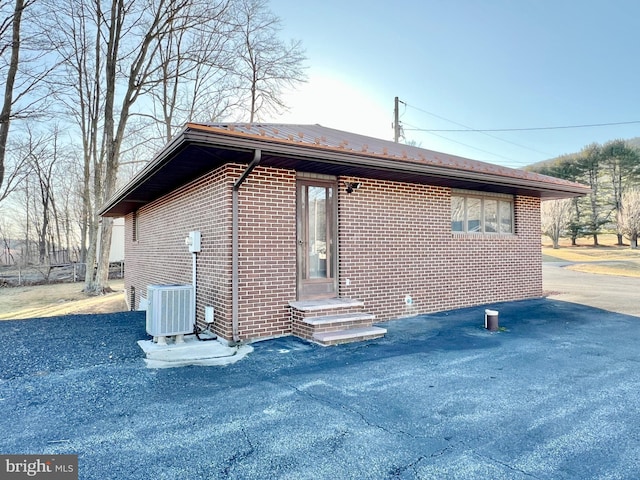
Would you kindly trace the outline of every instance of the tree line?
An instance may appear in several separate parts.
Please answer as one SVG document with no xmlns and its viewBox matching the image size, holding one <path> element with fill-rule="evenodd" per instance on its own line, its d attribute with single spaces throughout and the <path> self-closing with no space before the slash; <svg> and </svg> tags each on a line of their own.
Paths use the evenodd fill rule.
<svg viewBox="0 0 640 480">
<path fill-rule="evenodd" d="M 566 200 L 545 201 L 542 205 L 542 233 L 552 239 L 554 248 L 558 248 L 559 238 L 566 237 L 571 239 L 572 245 L 576 245 L 576 240 L 581 237 L 591 237 L 594 246 L 599 245 L 598 236 L 603 233 L 610 232 L 617 234 L 617 244 L 622 246 L 625 237 L 629 239 L 632 248 L 636 248 L 640 229 L 640 151 L 634 146 L 623 140 L 613 140 L 602 145 L 595 143 L 585 146 L 580 152 L 567 155 L 530 167 L 532 171 L 584 184 L 592 188 L 589 195 Z"/>
<path fill-rule="evenodd" d="M 12 256 L 11 238 L 21 238 L 27 253 L 35 244 L 39 262 L 49 261 L 49 250 L 75 250 L 81 263 L 98 267 L 86 269 L 85 292 L 101 293 L 107 285 L 109 264 L 108 247 L 111 241 L 112 220 L 99 218 L 96 212 L 136 170 L 142 167 L 187 121 L 202 122 L 231 121 L 256 121 L 283 110 L 283 93 L 305 80 L 305 55 L 300 42 L 281 40 L 281 21 L 263 0 L 45 0 L 0 0 L 0 78 L 4 80 L 4 94 L 0 122 L 0 236 L 5 256 Z"/>
</svg>

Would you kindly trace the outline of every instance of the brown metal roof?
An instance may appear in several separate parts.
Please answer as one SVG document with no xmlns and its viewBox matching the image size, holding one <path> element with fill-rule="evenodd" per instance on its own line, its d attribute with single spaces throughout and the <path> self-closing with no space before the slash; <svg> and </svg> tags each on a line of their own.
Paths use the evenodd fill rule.
<svg viewBox="0 0 640 480">
<path fill-rule="evenodd" d="M 527 195 L 545 198 L 564 198 L 587 194 L 590 190 L 586 186 L 560 179 L 474 160 L 315 125 L 267 124 L 201 124 L 189 123 L 155 158 L 102 208 L 100 214 L 106 216 L 123 216 L 225 163 L 232 162 L 249 163 L 256 148 L 262 151 L 262 165 L 294 169 L 302 171 L 429 184 L 488 191 Z"/>
</svg>

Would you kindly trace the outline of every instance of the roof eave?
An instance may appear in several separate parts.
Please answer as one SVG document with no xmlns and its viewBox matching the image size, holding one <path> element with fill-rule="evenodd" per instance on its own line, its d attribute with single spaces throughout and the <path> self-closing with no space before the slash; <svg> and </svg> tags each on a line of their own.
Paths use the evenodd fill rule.
<svg viewBox="0 0 640 480">
<path fill-rule="evenodd" d="M 591 192 L 588 187 L 578 184 L 561 184 L 511 177 L 444 166 L 433 165 L 416 162 L 403 161 L 374 154 L 367 154 L 351 151 L 340 152 L 335 149 L 321 148 L 311 145 L 293 142 L 289 144 L 278 141 L 271 141 L 267 138 L 263 139 L 258 139 L 192 130 L 188 130 L 185 134 L 185 138 L 196 143 L 223 145 L 237 150 L 250 151 L 261 149 L 263 153 L 276 154 L 292 158 L 309 159 L 340 165 L 355 166 L 366 166 L 382 170 L 405 172 L 458 180 L 468 180 L 480 183 L 488 183 L 493 185 L 537 190 L 541 192 L 557 193 L 558 198 L 568 198 L 585 195 Z"/>
<path fill-rule="evenodd" d="M 122 211 L 135 210 L 130 208 L 116 209 L 119 203 L 135 204 L 135 200 L 125 200 L 172 160 L 180 151 L 190 145 L 199 146 L 217 146 L 227 149 L 245 152 L 261 149 L 266 154 L 300 160 L 331 164 L 358 169 L 371 169 L 385 172 L 407 173 L 412 175 L 467 182 L 536 193 L 543 199 L 568 198 L 589 194 L 590 188 L 579 184 L 555 183 L 456 168 L 400 159 L 377 154 L 348 151 L 291 141 L 285 142 L 267 137 L 263 138 L 256 138 L 244 135 L 235 135 L 188 124 L 159 152 L 149 164 L 126 185 L 115 193 L 99 210 L 99 215 L 118 217 L 123 215 Z"/>
<path fill-rule="evenodd" d="M 145 183 L 147 180 L 153 176 L 155 172 L 170 161 L 180 149 L 184 147 L 186 143 L 186 139 L 185 135 L 187 128 L 185 127 L 171 139 L 139 173 L 135 175 L 133 179 L 114 193 L 100 209 L 97 214 L 100 216 L 114 216 L 118 217 L 122 215 L 110 215 L 109 211 L 113 209 L 122 199 Z"/>
</svg>

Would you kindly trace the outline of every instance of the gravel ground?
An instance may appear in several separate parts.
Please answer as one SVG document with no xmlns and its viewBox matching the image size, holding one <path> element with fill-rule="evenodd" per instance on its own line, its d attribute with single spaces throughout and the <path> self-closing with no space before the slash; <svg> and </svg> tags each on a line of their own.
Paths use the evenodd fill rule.
<svg viewBox="0 0 640 480">
<path fill-rule="evenodd" d="M 637 318 L 552 299 L 538 299 L 486 306 L 500 311 L 501 332 L 492 333 L 481 328 L 485 306 L 388 322 L 386 338 L 359 344 L 324 348 L 289 337 L 254 344 L 255 351 L 239 363 L 225 367 L 190 367 L 156 370 L 146 368 L 136 341 L 145 337 L 143 312 L 0 322 L 0 454 L 78 454 L 80 479 L 476 479 L 545 479 L 636 478 L 640 467 L 640 377 L 637 349 L 640 338 L 640 323 Z"/>
</svg>

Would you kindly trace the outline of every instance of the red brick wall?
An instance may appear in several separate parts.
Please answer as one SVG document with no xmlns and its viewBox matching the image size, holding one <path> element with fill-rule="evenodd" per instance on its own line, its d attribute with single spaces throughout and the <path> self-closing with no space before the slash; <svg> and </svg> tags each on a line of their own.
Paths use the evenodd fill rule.
<svg viewBox="0 0 640 480">
<path fill-rule="evenodd" d="M 288 302 L 296 299 L 296 177 L 294 171 L 288 170 L 257 167 L 240 188 L 239 285 L 239 334 L 242 339 L 250 339 L 291 334 L 291 322 Z"/>
<path fill-rule="evenodd" d="M 365 311 L 375 313 L 380 321 L 400 316 L 445 310 L 488 303 L 541 296 L 542 287 L 540 240 L 539 199 L 518 196 L 514 202 L 515 218 L 515 235 L 452 234 L 450 225 L 451 213 L 450 199 L 451 190 L 447 188 L 353 178 L 345 180 L 362 182 L 361 188 L 349 195 L 341 188 L 339 203 L 340 295 L 365 301 Z M 412 304 L 406 304 L 407 295 L 412 299 Z"/>
<path fill-rule="evenodd" d="M 515 235 L 452 234 L 450 226 L 450 188 L 355 178 L 344 178 L 340 180 L 361 181 L 363 186 L 351 194 L 339 189 L 339 295 L 365 301 L 364 311 L 376 314 L 379 321 L 401 316 L 538 296 L 542 294 L 539 199 L 527 197 L 515 197 Z M 183 241 L 190 230 L 200 230 L 202 235 L 202 251 L 198 257 L 197 319 L 203 322 L 205 305 L 215 307 L 214 331 L 224 339 L 231 339 L 231 202 L 233 184 L 247 166 L 228 165 L 140 209 L 137 214 L 138 242 L 132 242 L 132 214 L 126 217 L 126 284 L 128 295 L 132 286 L 136 289 L 136 307 L 148 284 L 191 283 L 191 255 Z M 239 195 L 239 333 L 242 340 L 291 334 L 291 321 L 288 302 L 296 299 L 296 177 L 294 171 L 257 166 L 241 187 Z M 410 306 L 405 301 L 407 294 L 413 300 Z"/>
<path fill-rule="evenodd" d="M 231 329 L 218 321 L 231 317 L 231 188 L 234 177 L 227 168 L 220 168 L 197 181 L 139 209 L 137 213 L 138 241 L 132 242 L 132 214 L 128 215 L 125 222 L 125 262 L 126 266 L 125 283 L 128 299 L 133 285 L 136 293 L 135 308 L 139 307 L 140 297 L 147 297 L 147 285 L 152 284 L 173 284 L 177 283 L 192 284 L 192 256 L 184 242 L 189 231 L 197 230 L 201 232 L 201 252 L 197 256 L 197 319 L 204 320 L 204 306 L 213 306 L 215 310 L 215 330 L 220 335 L 227 338 Z"/>
<path fill-rule="evenodd" d="M 221 168 L 137 211 L 138 241 L 132 242 L 132 215 L 126 216 L 126 279 L 127 299 L 133 286 L 136 292 L 136 309 L 141 296 L 147 297 L 146 288 L 150 284 L 192 283 L 192 257 L 183 241 L 191 230 L 201 231 L 201 252 L 197 256 L 197 302 L 196 309 L 198 321 L 204 322 L 204 306 L 213 306 L 215 310 L 214 332 L 229 341 L 232 337 L 231 257 L 232 187 L 247 166 L 231 165 Z M 239 250 L 240 254 L 239 277 L 239 336 L 243 340 L 291 333 L 288 303 L 296 296 L 295 246 L 295 173 L 287 170 L 265 169 L 258 166 L 239 189 Z"/>
</svg>

